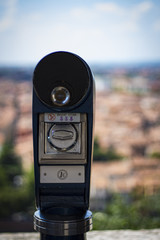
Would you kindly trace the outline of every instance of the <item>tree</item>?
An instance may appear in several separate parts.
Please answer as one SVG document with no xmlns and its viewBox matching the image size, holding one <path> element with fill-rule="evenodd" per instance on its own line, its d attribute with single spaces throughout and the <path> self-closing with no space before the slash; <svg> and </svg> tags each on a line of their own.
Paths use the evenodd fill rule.
<svg viewBox="0 0 160 240">
<path fill-rule="evenodd" d="M 111 146 L 106 150 L 102 149 L 100 146 L 99 141 L 97 137 L 95 137 L 94 144 L 94 148 L 93 157 L 94 161 L 109 161 L 114 160 L 121 159 L 124 157 L 119 154 L 117 153 L 116 152 L 113 146 Z"/>
<path fill-rule="evenodd" d="M 28 212 L 33 208 L 34 204 L 34 178 L 33 169 L 26 173 L 23 171 L 20 157 L 16 155 L 13 144 L 10 142 L 6 142 L 2 147 L 0 154 L 0 186 L 1 190 L 0 199 L 0 218 L 7 218 L 7 217 L 11 218 L 12 214 L 16 213 L 17 212 L 22 212 L 26 214 Z"/>
<path fill-rule="evenodd" d="M 19 156 L 18 157 L 14 151 L 14 148 L 12 143 L 10 142 L 5 142 L 3 146 L 2 147 L 0 154 L 0 166 L 1 178 L 3 178 L 1 183 L 0 184 L 4 185 L 4 187 L 5 187 L 9 186 L 14 185 L 15 182 L 14 181 L 16 176 L 20 176 L 23 174 L 21 160 Z"/>
</svg>

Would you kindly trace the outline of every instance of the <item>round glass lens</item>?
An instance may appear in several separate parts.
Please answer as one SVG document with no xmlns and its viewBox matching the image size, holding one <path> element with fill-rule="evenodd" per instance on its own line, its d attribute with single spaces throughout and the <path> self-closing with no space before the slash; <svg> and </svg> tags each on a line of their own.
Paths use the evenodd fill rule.
<svg viewBox="0 0 160 240">
<path fill-rule="evenodd" d="M 51 94 L 52 102 L 56 105 L 61 106 L 65 105 L 69 102 L 70 98 L 70 94 L 67 88 L 59 86 L 60 87 L 57 87 L 53 89 Z"/>
<path fill-rule="evenodd" d="M 63 102 L 66 98 L 66 91 L 65 93 L 64 89 L 62 89 L 55 92 L 55 99 L 59 102 Z"/>
</svg>

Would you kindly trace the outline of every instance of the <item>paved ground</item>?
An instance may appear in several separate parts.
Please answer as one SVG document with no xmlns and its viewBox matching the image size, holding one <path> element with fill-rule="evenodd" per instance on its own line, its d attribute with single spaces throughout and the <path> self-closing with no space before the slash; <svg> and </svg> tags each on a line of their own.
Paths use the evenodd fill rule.
<svg viewBox="0 0 160 240">
<path fill-rule="evenodd" d="M 160 240 L 160 229 L 157 229 L 153 230 L 142 230 L 138 231 L 126 230 L 104 231 L 92 231 L 87 234 L 87 240 Z M 3 233 L 5 234 L 0 234 L 0 240 L 39 240 L 39 234 L 35 233 L 13 233 L 15 234 L 9 233 Z"/>
</svg>

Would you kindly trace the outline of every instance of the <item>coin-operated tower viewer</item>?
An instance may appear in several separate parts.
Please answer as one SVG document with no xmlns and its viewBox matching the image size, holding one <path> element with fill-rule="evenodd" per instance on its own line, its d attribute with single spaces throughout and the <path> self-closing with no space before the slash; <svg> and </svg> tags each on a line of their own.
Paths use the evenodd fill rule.
<svg viewBox="0 0 160 240">
<path fill-rule="evenodd" d="M 90 182 L 92 154 L 93 138 L 94 98 L 94 83 L 91 71 L 86 62 L 76 55 L 68 52 L 56 52 L 48 55 L 41 60 L 37 65 L 34 72 L 33 81 L 33 131 L 34 153 L 35 178 L 36 200 L 37 210 L 34 215 L 34 229 L 40 232 L 41 239 L 45 239 L 49 240 L 54 239 L 59 240 L 63 239 L 80 240 L 86 239 L 86 232 L 92 229 L 92 214 L 89 210 Z"/>
</svg>

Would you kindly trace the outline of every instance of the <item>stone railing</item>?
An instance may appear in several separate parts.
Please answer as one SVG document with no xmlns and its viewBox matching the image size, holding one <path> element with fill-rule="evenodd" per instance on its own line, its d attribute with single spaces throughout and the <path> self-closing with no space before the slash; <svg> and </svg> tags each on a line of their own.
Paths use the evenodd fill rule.
<svg viewBox="0 0 160 240">
<path fill-rule="evenodd" d="M 87 240 L 160 240 L 160 229 L 156 229 L 152 230 L 140 230 L 136 231 L 130 230 L 119 230 L 109 231 L 111 230 L 105 231 L 92 231 L 88 233 L 87 234 Z M 39 240 L 40 238 L 38 233 L 1 233 L 0 236 L 0 240 Z"/>
</svg>

